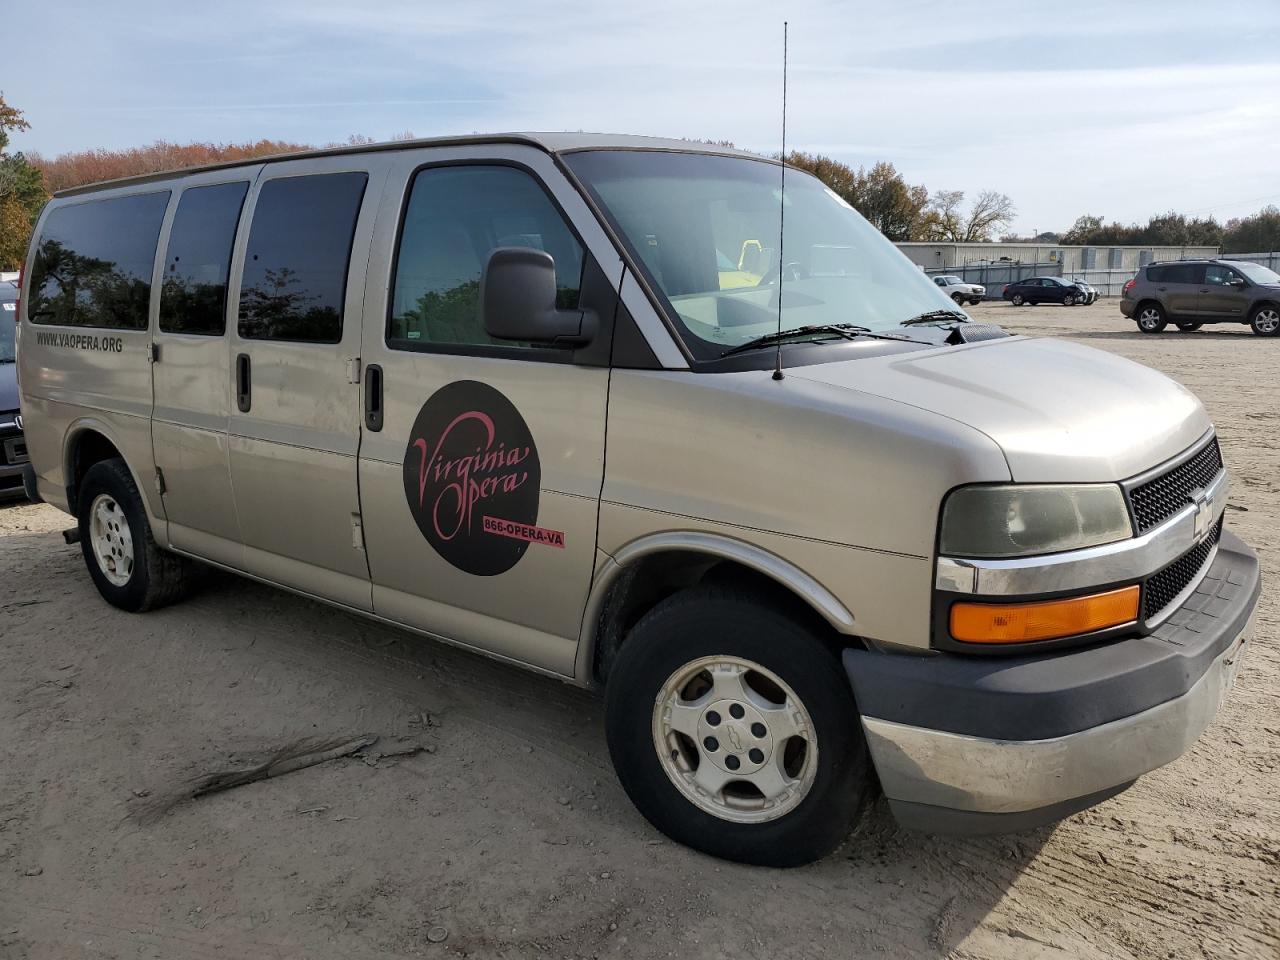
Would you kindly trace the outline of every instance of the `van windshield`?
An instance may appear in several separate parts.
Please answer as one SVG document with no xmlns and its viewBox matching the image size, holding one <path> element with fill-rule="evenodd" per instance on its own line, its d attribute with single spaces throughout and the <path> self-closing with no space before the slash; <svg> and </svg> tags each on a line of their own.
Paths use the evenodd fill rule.
<svg viewBox="0 0 1280 960">
<path fill-rule="evenodd" d="M 779 259 L 780 165 L 762 160 L 677 152 L 601 150 L 567 154 L 564 161 L 583 182 L 623 240 L 633 261 L 660 294 L 695 360 L 715 359 L 733 347 L 775 331 L 778 323 L 778 287 L 782 284 L 782 330 L 822 324 L 854 324 L 874 330 L 896 329 L 904 321 L 930 311 L 955 309 L 944 292 L 838 195 L 808 174 L 788 168 L 786 180 L 785 234 Z"/>
</svg>

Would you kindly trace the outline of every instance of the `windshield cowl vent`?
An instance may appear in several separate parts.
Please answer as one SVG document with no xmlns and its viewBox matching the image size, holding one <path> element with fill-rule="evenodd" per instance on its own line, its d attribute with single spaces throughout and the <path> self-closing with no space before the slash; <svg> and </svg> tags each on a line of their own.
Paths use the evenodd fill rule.
<svg viewBox="0 0 1280 960">
<path fill-rule="evenodd" d="M 962 323 L 952 329 L 944 342 L 953 345 L 978 342 L 1008 337 L 1012 335 L 997 326 L 988 324 Z"/>
</svg>

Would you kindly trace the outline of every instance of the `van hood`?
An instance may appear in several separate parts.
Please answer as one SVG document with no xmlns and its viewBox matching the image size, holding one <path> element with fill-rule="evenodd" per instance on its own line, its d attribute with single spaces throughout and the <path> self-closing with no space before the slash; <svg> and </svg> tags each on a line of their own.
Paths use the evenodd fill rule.
<svg viewBox="0 0 1280 960">
<path fill-rule="evenodd" d="M 786 375 L 902 402 L 966 424 L 989 436 L 1003 451 L 1015 482 L 1104 482 L 1128 479 L 1189 448 L 1212 427 L 1201 402 L 1187 389 L 1153 369 L 1106 352 L 1055 339 L 1012 337 L 954 347 L 792 368 Z"/>
</svg>

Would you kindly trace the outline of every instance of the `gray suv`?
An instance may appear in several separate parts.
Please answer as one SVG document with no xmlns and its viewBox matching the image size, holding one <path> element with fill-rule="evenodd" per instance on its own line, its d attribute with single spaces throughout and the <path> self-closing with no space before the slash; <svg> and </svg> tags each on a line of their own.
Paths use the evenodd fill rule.
<svg viewBox="0 0 1280 960">
<path fill-rule="evenodd" d="M 1135 321 L 1142 333 L 1160 333 L 1171 322 L 1184 332 L 1196 331 L 1205 323 L 1248 323 L 1259 336 L 1280 335 L 1280 274 L 1253 262 L 1227 259 L 1214 259 L 1153 263 L 1140 269 L 1136 277 L 1126 283 L 1122 291 L 1121 312 Z"/>
</svg>

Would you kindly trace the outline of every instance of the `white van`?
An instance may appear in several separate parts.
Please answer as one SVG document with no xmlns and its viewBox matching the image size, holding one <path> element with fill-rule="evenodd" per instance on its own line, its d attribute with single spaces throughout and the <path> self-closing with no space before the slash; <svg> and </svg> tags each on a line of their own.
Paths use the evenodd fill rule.
<svg viewBox="0 0 1280 960">
<path fill-rule="evenodd" d="M 1222 525 L 1228 483 L 1212 425 L 1195 396 L 1149 368 L 1065 342 L 1017 337 L 969 321 L 936 285 L 818 180 L 764 158 L 677 141 L 554 133 L 477 137 L 351 148 L 137 178 L 59 193 L 38 220 L 21 291 L 18 355 L 26 438 L 39 496 L 76 517 L 88 570 L 107 602 L 137 612 L 180 598 L 198 560 L 578 684 L 605 687 L 608 743 L 621 781 L 641 812 L 671 837 L 722 857 L 775 865 L 806 863 L 837 847 L 878 790 L 902 823 L 932 831 L 1020 830 L 1096 803 L 1186 750 L 1212 720 L 1238 668 L 1260 588 L 1257 558 Z"/>
</svg>

